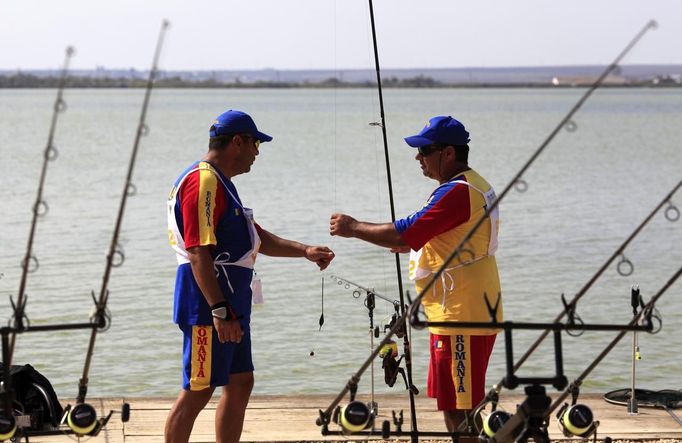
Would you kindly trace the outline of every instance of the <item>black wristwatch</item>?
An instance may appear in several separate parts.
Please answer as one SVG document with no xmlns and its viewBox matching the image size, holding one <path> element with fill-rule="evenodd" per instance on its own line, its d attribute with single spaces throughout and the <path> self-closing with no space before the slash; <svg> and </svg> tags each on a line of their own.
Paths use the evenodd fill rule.
<svg viewBox="0 0 682 443">
<path fill-rule="evenodd" d="M 231 307 L 225 302 L 220 302 L 211 306 L 212 317 L 227 321 L 237 318 Z"/>
</svg>

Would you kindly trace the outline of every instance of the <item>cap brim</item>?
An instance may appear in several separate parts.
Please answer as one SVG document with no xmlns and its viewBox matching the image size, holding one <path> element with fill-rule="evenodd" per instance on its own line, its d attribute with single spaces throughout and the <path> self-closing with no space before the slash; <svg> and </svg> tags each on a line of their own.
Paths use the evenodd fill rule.
<svg viewBox="0 0 682 443">
<path fill-rule="evenodd" d="M 260 142 L 269 142 L 273 140 L 273 137 L 258 131 L 257 130 L 255 135 L 254 133 L 255 138 L 256 136 Z"/>
<path fill-rule="evenodd" d="M 424 137 L 416 135 L 417 136 L 413 136 L 404 138 L 405 141 L 409 146 L 417 148 L 434 144 L 434 141 Z"/>
</svg>

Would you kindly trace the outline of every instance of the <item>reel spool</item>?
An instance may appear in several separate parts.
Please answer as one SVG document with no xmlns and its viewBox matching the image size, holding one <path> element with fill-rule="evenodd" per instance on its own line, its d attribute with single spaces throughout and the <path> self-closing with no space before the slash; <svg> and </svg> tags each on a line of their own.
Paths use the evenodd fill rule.
<svg viewBox="0 0 682 443">
<path fill-rule="evenodd" d="M 383 358 L 389 355 L 393 357 L 393 358 L 397 357 L 398 353 L 398 347 L 396 342 L 392 340 L 391 340 L 383 346 L 380 350 L 379 355 L 380 358 Z"/>
<path fill-rule="evenodd" d="M 570 436 L 585 437 L 589 436 L 595 429 L 594 417 L 590 408 L 583 404 L 575 404 L 569 407 L 566 403 L 557 415 L 560 427 L 565 436 L 570 437 Z"/>
<path fill-rule="evenodd" d="M 374 418 L 368 406 L 360 401 L 351 401 L 350 403 L 340 408 L 338 416 L 338 422 L 345 431 L 351 432 L 359 432 L 372 426 Z"/>
<path fill-rule="evenodd" d="M 0 411 L 0 441 L 4 441 L 13 438 L 16 432 L 17 428 L 16 421 L 12 413 L 7 413 L 4 411 Z"/>
<path fill-rule="evenodd" d="M 70 429 L 77 435 L 85 435 L 91 433 L 95 428 L 97 424 L 97 414 L 94 408 L 90 405 L 86 403 L 78 403 L 68 412 L 67 419 L 67 423 Z"/>
<path fill-rule="evenodd" d="M 499 429 L 511 418 L 512 414 L 505 411 L 500 410 L 496 410 L 483 419 L 483 432 L 488 438 L 492 438 Z"/>
</svg>

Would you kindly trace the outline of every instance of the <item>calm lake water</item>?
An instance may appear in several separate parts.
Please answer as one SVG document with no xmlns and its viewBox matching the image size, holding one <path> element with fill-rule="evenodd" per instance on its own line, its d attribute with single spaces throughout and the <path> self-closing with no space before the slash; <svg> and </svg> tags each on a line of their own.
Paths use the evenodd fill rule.
<svg viewBox="0 0 682 443">
<path fill-rule="evenodd" d="M 166 239 L 165 199 L 177 174 L 206 151 L 208 127 L 215 116 L 229 108 L 245 110 L 253 116 L 261 130 L 274 136 L 274 142 L 264 144 L 251 173 L 234 179 L 244 203 L 254 208 L 259 224 L 282 236 L 334 248 L 337 258 L 324 274 L 304 260 L 260 258 L 257 268 L 263 282 L 265 304 L 253 310 L 253 340 L 257 394 L 338 393 L 369 353 L 368 316 L 361 300 L 329 278 L 336 274 L 396 298 L 396 276 L 394 255 L 356 240 L 328 236 L 328 215 L 338 210 L 375 223 L 390 220 L 381 131 L 367 124 L 380 118 L 376 90 L 155 90 L 148 115 L 150 134 L 143 139 L 133 175 L 139 193 L 129 199 L 120 238 L 126 257 L 125 265 L 113 270 L 110 281 L 111 329 L 99 335 L 90 375 L 89 396 L 142 396 L 175 395 L 180 385 L 181 333 L 170 320 L 176 261 Z M 682 172 L 682 90 L 610 89 L 597 91 L 576 116 L 577 132 L 562 131 L 525 175 L 529 188 L 526 193 L 511 192 L 500 206 L 502 220 L 498 258 L 507 320 L 549 322 L 561 311 L 561 293 L 572 298 L 678 181 Z M 28 278 L 28 315 L 33 325 L 86 320 L 92 308 L 90 290 L 98 294 L 144 93 L 140 90 L 66 90 L 67 112 L 60 116 L 55 139 L 60 155 L 49 167 L 43 195 L 51 210 L 38 224 L 33 248 L 41 267 Z M 403 217 L 420 207 L 437 184 L 422 176 L 413 151 L 401 139 L 417 132 L 431 115 L 450 114 L 464 122 L 471 134 L 470 163 L 500 191 L 583 93 L 580 89 L 385 90 L 386 116 L 397 217 Z M 0 90 L 0 198 L 3 203 L 0 233 L 0 322 L 11 318 L 9 295 L 16 295 L 54 98 L 55 90 Z M 625 323 L 630 321 L 629 288 L 637 283 L 648 300 L 682 264 L 682 226 L 657 215 L 625 252 L 636 267 L 633 275 L 621 278 L 612 265 L 582 300 L 577 309 L 586 323 Z M 682 282 L 677 282 L 658 304 L 664 327 L 658 335 L 640 334 L 641 359 L 637 367 L 638 388 L 682 389 Z M 19 335 L 15 363 L 32 363 L 51 380 L 60 396 L 76 396 L 89 336 L 87 330 Z M 601 392 L 629 386 L 631 339 L 627 336 L 585 382 L 584 391 Z M 565 336 L 565 368 L 569 379 L 575 379 L 612 339 L 616 332 L 588 332 L 577 338 Z M 415 384 L 425 393 L 428 337 L 426 331 L 413 331 Z M 552 347 L 543 345 L 518 374 L 544 376 L 554 367 Z M 489 384 L 499 381 L 504 371 L 503 337 L 499 338 L 488 375 Z M 535 331 L 515 332 L 517 357 L 539 335 Z M 393 307 L 378 300 L 374 319 L 381 326 L 389 320 Z M 324 327 L 318 332 L 322 276 L 325 280 Z M 398 391 L 384 386 L 380 359 L 376 364 L 376 391 Z M 365 374 L 359 390 L 368 392 L 371 376 Z M 403 257 L 404 288 L 411 288 Z M 672 199 L 682 205 L 680 194 Z"/>
</svg>

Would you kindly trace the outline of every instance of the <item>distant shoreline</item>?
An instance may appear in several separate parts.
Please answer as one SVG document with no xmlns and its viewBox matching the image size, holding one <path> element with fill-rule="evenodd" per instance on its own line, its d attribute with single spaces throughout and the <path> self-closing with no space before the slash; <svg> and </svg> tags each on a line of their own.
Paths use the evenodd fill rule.
<svg viewBox="0 0 682 443">
<path fill-rule="evenodd" d="M 160 89 L 371 89 L 375 89 L 378 84 L 370 82 L 254 82 L 222 83 L 207 81 L 163 80 L 154 81 L 154 87 Z M 588 88 L 594 83 L 573 83 L 559 84 L 532 82 L 522 83 L 516 82 L 456 83 L 434 82 L 402 82 L 394 83 L 382 81 L 382 87 L 388 89 L 407 89 L 411 88 L 438 89 L 513 88 L 519 89 L 530 88 L 560 89 L 573 88 Z M 147 86 L 147 80 L 129 79 L 113 79 L 69 78 L 66 83 L 65 87 L 71 89 L 141 89 Z M 21 79 L 0 76 L 0 89 L 53 89 L 59 86 L 59 78 Z M 600 88 L 681 88 L 682 84 L 674 83 L 633 82 L 621 84 L 602 83 Z"/>
<path fill-rule="evenodd" d="M 353 81 L 344 81 L 334 77 L 318 80 L 279 81 L 269 80 L 242 81 L 238 79 L 230 81 L 221 81 L 214 79 L 188 79 L 176 76 L 155 79 L 155 87 L 160 88 L 189 89 L 297 89 L 348 89 L 377 88 L 376 82 L 371 80 Z M 546 80 L 511 81 L 502 79 L 491 81 L 445 81 L 422 75 L 412 77 L 398 78 L 392 75 L 382 79 L 382 87 L 387 88 L 427 88 L 431 89 L 452 88 L 560 88 L 589 87 L 597 80 L 598 76 L 589 76 L 554 78 L 550 81 Z M 66 88 L 128 89 L 133 88 L 145 88 L 148 82 L 147 78 L 133 77 L 100 77 L 71 75 L 67 77 Z M 41 76 L 19 72 L 11 75 L 0 75 L 0 89 L 33 88 L 38 89 L 59 87 L 60 79 L 58 75 Z M 600 87 L 621 88 L 643 88 L 682 87 L 682 82 L 670 77 L 643 80 L 606 77 Z"/>
</svg>

